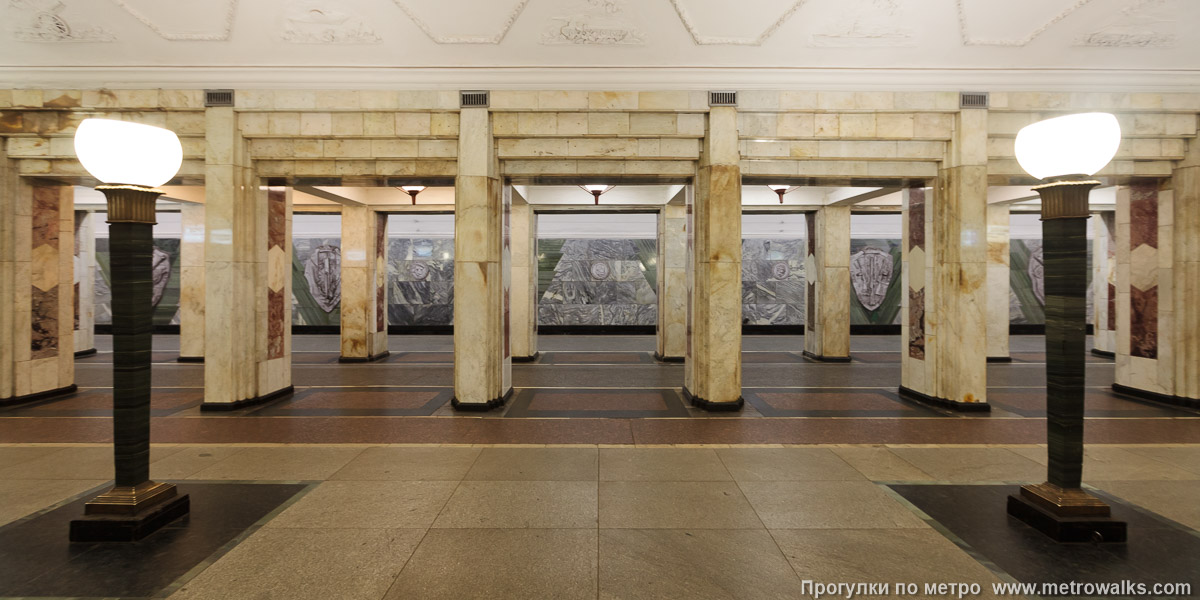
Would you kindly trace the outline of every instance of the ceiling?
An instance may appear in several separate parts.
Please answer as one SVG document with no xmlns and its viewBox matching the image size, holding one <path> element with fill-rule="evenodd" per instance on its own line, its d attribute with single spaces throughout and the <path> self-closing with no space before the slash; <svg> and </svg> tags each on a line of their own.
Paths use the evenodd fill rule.
<svg viewBox="0 0 1200 600">
<path fill-rule="evenodd" d="M 0 86 L 29 87 L 386 87 L 394 86 L 581 89 L 696 88 L 950 89 L 977 86 L 984 89 L 1200 89 L 1200 37 L 1191 34 L 1200 23 L 1200 2 L 1190 0 L 673 0 L 0 0 Z"/>
</svg>

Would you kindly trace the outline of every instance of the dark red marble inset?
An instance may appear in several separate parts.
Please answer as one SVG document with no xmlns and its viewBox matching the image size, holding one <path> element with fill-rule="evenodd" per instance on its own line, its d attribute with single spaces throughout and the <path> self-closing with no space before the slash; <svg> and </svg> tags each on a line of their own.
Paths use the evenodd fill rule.
<svg viewBox="0 0 1200 600">
<path fill-rule="evenodd" d="M 284 357 L 284 296 L 283 291 L 276 291 L 268 289 L 268 359 L 275 359 Z"/>
<path fill-rule="evenodd" d="M 1157 235 L 1158 231 L 1158 192 L 1156 183 L 1136 183 L 1131 186 L 1130 207 L 1130 250 L 1135 249 L 1144 244 L 1154 248 L 1158 247 Z"/>
<path fill-rule="evenodd" d="M 1157 286 L 1144 291 L 1139 289 L 1134 286 L 1130 286 L 1130 299 L 1131 305 L 1130 324 L 1130 354 L 1137 357 L 1157 359 L 1157 344 L 1158 290 Z"/>
<path fill-rule="evenodd" d="M 917 248 L 924 250 L 925 246 L 925 192 L 923 188 L 910 188 L 908 218 L 909 250 Z"/>
<path fill-rule="evenodd" d="M 57 286 L 45 291 L 41 290 L 35 286 L 31 286 L 31 320 L 32 326 L 31 347 L 31 358 L 35 360 L 57 356 L 59 331 L 58 315 L 59 297 Z"/>
<path fill-rule="evenodd" d="M 79 330 L 80 326 L 80 285 L 77 281 L 73 286 L 73 330 Z"/>
<path fill-rule="evenodd" d="M 32 189 L 32 225 L 31 248 L 35 249 L 43 245 L 48 245 L 55 249 L 59 248 L 59 216 L 61 192 L 59 187 L 35 186 Z"/>
<path fill-rule="evenodd" d="M 272 188 L 268 192 L 267 196 L 268 228 L 268 250 L 277 246 L 282 249 L 286 247 L 287 224 L 286 219 L 286 191 Z"/>
<path fill-rule="evenodd" d="M 908 351 L 910 358 L 925 360 L 925 324 L 924 320 L 925 310 L 925 290 L 913 290 L 909 289 L 909 328 Z"/>
<path fill-rule="evenodd" d="M 1114 284 L 1109 283 L 1107 286 L 1107 312 L 1107 318 L 1106 329 L 1110 331 L 1115 331 L 1116 327 L 1116 289 Z"/>
<path fill-rule="evenodd" d="M 386 319 L 387 315 L 386 284 L 386 277 L 377 276 L 375 315 L 377 332 L 385 332 L 387 328 Z M 386 254 L 387 250 L 386 233 L 388 217 L 386 213 L 376 212 L 376 219 L 375 254 L 378 259 L 377 266 L 387 264 Z"/>
<path fill-rule="evenodd" d="M 816 297 L 816 284 L 812 282 L 806 282 L 806 298 L 805 309 L 806 307 L 805 324 L 806 328 L 810 329 L 814 329 L 817 324 L 817 319 L 815 315 Z"/>
<path fill-rule="evenodd" d="M 805 215 L 807 242 L 807 255 L 815 255 L 816 249 L 816 224 L 817 212 L 807 212 Z"/>
</svg>

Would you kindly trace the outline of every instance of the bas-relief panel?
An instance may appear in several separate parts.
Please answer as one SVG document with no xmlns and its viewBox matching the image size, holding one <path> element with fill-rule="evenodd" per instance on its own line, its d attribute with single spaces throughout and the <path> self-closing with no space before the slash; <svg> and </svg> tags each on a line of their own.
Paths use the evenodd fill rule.
<svg viewBox="0 0 1200 600">
<path fill-rule="evenodd" d="M 388 243 L 388 275 L 387 322 L 392 325 L 405 326 L 450 326 L 453 322 L 454 274 L 454 239 L 389 238 Z"/>
<path fill-rule="evenodd" d="M 292 283 L 292 325 L 335 326 L 340 324 L 341 278 L 341 259 L 340 238 L 293 238 Z"/>
<path fill-rule="evenodd" d="M 742 243 L 742 286 L 743 324 L 758 325 L 799 325 L 805 322 L 806 301 L 804 252 L 807 247 L 803 239 L 744 239 Z"/>
<path fill-rule="evenodd" d="M 657 244 L 655 240 L 626 240 L 538 239 L 539 279 L 538 325 L 654 325 L 657 321 L 656 269 Z"/>
<path fill-rule="evenodd" d="M 179 323 L 180 283 L 180 240 L 176 238 L 154 238 L 152 258 L 152 304 L 154 308 L 152 318 L 154 325 L 171 325 Z M 109 242 L 109 238 L 96 238 L 95 243 L 95 253 L 96 263 L 94 286 L 94 318 L 96 324 L 112 324 Z"/>
<path fill-rule="evenodd" d="M 851 239 L 850 262 L 851 293 L 850 297 L 851 325 L 870 324 L 900 324 L 902 314 L 901 239 Z"/>
<path fill-rule="evenodd" d="M 1045 304 L 1043 252 L 1041 239 L 1011 239 L 1010 244 L 1010 322 L 1014 324 L 1044 324 L 1045 320 L 1044 308 Z M 1091 322 L 1094 312 L 1094 294 L 1091 285 L 1093 252 L 1092 245 L 1088 244 L 1087 249 L 1086 292 L 1086 307 L 1088 322 Z"/>
</svg>

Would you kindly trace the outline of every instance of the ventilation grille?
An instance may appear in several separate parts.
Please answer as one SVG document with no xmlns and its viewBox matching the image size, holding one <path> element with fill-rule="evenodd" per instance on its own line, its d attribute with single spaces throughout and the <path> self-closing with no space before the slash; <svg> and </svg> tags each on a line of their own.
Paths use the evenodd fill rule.
<svg viewBox="0 0 1200 600">
<path fill-rule="evenodd" d="M 489 107 L 489 92 L 484 90 L 465 90 L 460 92 L 460 105 L 462 108 L 475 107 Z"/>
<path fill-rule="evenodd" d="M 960 108 L 988 108 L 989 104 L 989 95 L 985 92 L 962 92 L 960 95 Z"/>
<path fill-rule="evenodd" d="M 737 91 L 709 91 L 709 106 L 737 106 Z"/>
<path fill-rule="evenodd" d="M 210 90 L 205 90 L 205 107 L 230 107 L 234 106 L 234 90 L 230 89 L 214 89 Z"/>
</svg>

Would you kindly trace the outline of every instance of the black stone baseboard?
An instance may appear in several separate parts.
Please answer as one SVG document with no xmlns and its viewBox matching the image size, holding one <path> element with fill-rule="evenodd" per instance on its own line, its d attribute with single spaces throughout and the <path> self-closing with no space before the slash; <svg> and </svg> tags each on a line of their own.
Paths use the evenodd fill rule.
<svg viewBox="0 0 1200 600">
<path fill-rule="evenodd" d="M 33 402 L 70 394 L 77 391 L 77 385 L 73 384 L 68 386 L 27 395 L 0 399 L 0 406 L 11 406 Z"/>
<path fill-rule="evenodd" d="M 146 537 L 166 525 L 188 514 L 190 509 L 190 497 L 185 494 L 174 497 L 134 516 L 88 515 L 70 522 L 69 536 L 70 542 L 134 542 Z"/>
<path fill-rule="evenodd" d="M 537 333 L 543 335 L 656 335 L 656 325 L 627 325 L 623 326 L 609 325 L 538 325 Z"/>
<path fill-rule="evenodd" d="M 1124 543 L 1127 538 L 1127 526 L 1125 522 L 1115 520 L 1110 517 L 1059 517 L 1017 494 L 1008 496 L 1007 511 L 1009 515 L 1023 522 L 1060 543 Z"/>
<path fill-rule="evenodd" d="M 685 386 L 682 391 L 685 401 L 700 409 L 712 412 L 729 412 L 741 410 L 745 402 L 743 397 L 739 395 L 736 401 L 716 402 L 710 401 L 693 395 Z"/>
<path fill-rule="evenodd" d="M 504 395 L 484 403 L 461 403 L 455 396 L 451 400 L 451 405 L 455 410 L 474 412 L 485 412 L 502 406 L 514 395 L 514 389 L 510 388 Z"/>
<path fill-rule="evenodd" d="M 153 325 L 152 329 L 152 333 L 156 335 L 180 335 L 180 325 L 176 324 L 169 324 L 167 325 Z M 96 324 L 93 330 L 95 335 L 112 335 L 112 324 Z"/>
<path fill-rule="evenodd" d="M 989 356 L 986 358 L 986 362 L 991 363 L 1011 363 L 1012 361 L 1011 356 Z"/>
<path fill-rule="evenodd" d="M 1092 348 L 1091 353 L 1096 356 L 1113 359 L 1115 359 L 1115 353 L 1094 348 Z"/>
<path fill-rule="evenodd" d="M 511 360 L 515 363 L 531 363 L 536 361 L 539 357 L 541 353 L 536 351 L 533 355 L 527 356 L 513 356 Z"/>
<path fill-rule="evenodd" d="M 202 356 L 180 356 L 177 358 L 177 362 L 184 363 L 204 363 L 206 359 Z"/>
<path fill-rule="evenodd" d="M 819 355 L 805 350 L 801 352 L 803 356 L 814 361 L 830 363 L 848 363 L 852 360 L 850 356 L 840 357 Z"/>
<path fill-rule="evenodd" d="M 386 350 L 381 353 L 364 357 L 351 357 L 339 356 L 338 363 L 364 363 L 375 362 L 387 358 L 391 352 Z"/>
<path fill-rule="evenodd" d="M 74 352 L 74 357 L 78 358 L 97 354 L 97 348 L 91 348 L 89 349 L 81 350 Z"/>
<path fill-rule="evenodd" d="M 660 354 L 656 351 L 653 356 L 657 361 L 669 363 L 681 363 L 685 362 L 685 357 L 681 356 L 665 356 Z"/>
<path fill-rule="evenodd" d="M 941 398 L 933 397 L 906 387 L 902 386 L 898 390 L 898 394 L 903 398 L 925 404 L 949 409 L 962 412 L 990 412 L 991 408 L 990 404 L 984 402 L 972 403 L 959 402 Z"/>
<path fill-rule="evenodd" d="M 256 405 L 268 403 L 280 399 L 288 397 L 294 394 L 294 386 L 287 387 L 265 395 L 253 398 L 245 399 L 229 403 L 213 403 L 205 402 L 200 405 L 201 412 L 226 412 L 240 409 Z"/>
<path fill-rule="evenodd" d="M 1146 400 L 1176 406 L 1181 406 L 1196 409 L 1200 409 L 1200 399 L 1196 399 L 1178 396 L 1162 394 L 1114 383 L 1111 388 L 1115 393 L 1132 397 L 1141 400 Z"/>
</svg>

